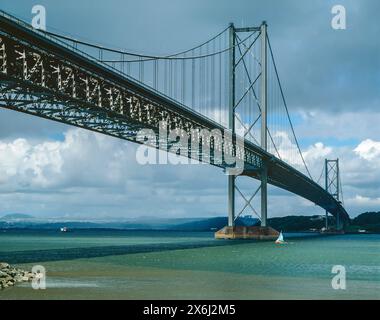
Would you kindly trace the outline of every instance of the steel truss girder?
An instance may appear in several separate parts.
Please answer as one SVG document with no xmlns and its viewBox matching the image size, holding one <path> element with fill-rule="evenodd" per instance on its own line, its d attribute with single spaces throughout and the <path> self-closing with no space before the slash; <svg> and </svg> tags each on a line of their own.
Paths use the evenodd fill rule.
<svg viewBox="0 0 380 320">
<path fill-rule="evenodd" d="M 145 98 L 138 94 L 87 71 L 67 61 L 59 60 L 48 53 L 27 44 L 21 43 L 12 38 L 0 35 L 0 39 L 6 51 L 14 52 L 10 64 L 11 68 L 7 68 L 7 72 L 1 76 L 0 80 L 5 83 L 11 83 L 17 89 L 11 90 L 3 88 L 7 93 L 40 95 L 44 97 L 41 101 L 31 100 L 32 106 L 24 96 L 25 107 L 20 110 L 21 104 L 16 105 L 17 99 L 8 99 L 8 103 L 5 107 L 15 109 L 63 122 L 98 131 L 105 133 L 104 121 L 98 120 L 105 116 L 109 118 L 109 123 L 119 118 L 128 123 L 135 123 L 138 129 L 150 128 L 154 131 L 158 131 L 159 123 L 163 121 L 167 122 L 170 130 L 175 130 L 179 132 L 183 130 L 188 133 L 204 129 L 209 129 L 186 117 Z M 230 140 L 224 138 L 223 145 L 223 150 L 230 150 L 235 155 L 251 165 L 261 167 L 261 157 L 250 150 L 244 150 Z M 78 110 L 82 110 L 86 106 L 85 114 L 94 109 L 100 112 L 92 116 L 84 116 L 80 113 L 68 115 L 60 111 L 49 110 L 46 106 L 36 107 L 37 102 L 41 102 L 53 104 L 59 102 L 65 105 L 74 105 Z M 207 141 L 201 140 L 203 145 L 208 145 L 211 153 L 213 153 L 214 142 L 212 137 Z M 91 121 L 82 121 L 86 118 L 97 119 L 96 124 Z M 223 158 L 214 162 L 223 163 L 224 153 Z M 195 157 L 198 161 L 201 157 L 196 154 Z M 200 156 L 205 152 L 199 152 Z"/>
<path fill-rule="evenodd" d="M 339 201 L 340 190 L 339 189 L 339 159 L 334 160 L 330 160 L 326 159 L 325 161 L 326 179 L 325 186 L 327 191 L 336 199 Z"/>
<path fill-rule="evenodd" d="M 235 217 L 235 220 L 237 220 L 247 207 L 250 207 L 253 213 L 261 220 L 261 218 L 260 216 L 251 204 L 253 200 L 262 187 L 260 185 L 254 192 L 248 200 L 247 198 L 236 184 L 235 183 L 235 188 L 238 192 L 245 202 L 244 206 L 242 208 L 239 212 Z"/>
</svg>

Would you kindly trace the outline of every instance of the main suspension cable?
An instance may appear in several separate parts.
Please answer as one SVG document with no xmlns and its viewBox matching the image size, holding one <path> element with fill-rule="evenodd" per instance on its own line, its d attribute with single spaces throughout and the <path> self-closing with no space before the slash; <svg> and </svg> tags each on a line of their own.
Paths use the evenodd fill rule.
<svg viewBox="0 0 380 320">
<path fill-rule="evenodd" d="M 140 54 L 135 53 L 121 50 L 117 49 L 109 48 L 88 42 L 83 41 L 72 38 L 54 33 L 47 31 L 42 31 L 51 36 L 53 36 L 77 44 L 83 45 L 89 47 L 95 48 L 100 50 L 114 53 L 118 53 L 123 55 L 135 57 L 140 59 L 130 60 L 101 60 L 102 62 L 109 63 L 121 63 L 142 62 L 154 60 L 183 60 L 200 59 L 205 58 L 224 53 L 241 44 L 248 40 L 256 31 L 249 35 L 239 43 L 236 44 L 232 47 L 228 47 L 220 51 L 202 55 L 185 57 L 177 57 L 198 48 L 199 48 L 207 44 L 225 32 L 229 28 L 226 28 L 216 36 L 207 41 L 202 44 L 195 47 L 182 52 L 169 55 L 165 56 L 159 56 Z"/>
<path fill-rule="evenodd" d="M 291 130 L 293 134 L 297 147 L 298 151 L 300 154 L 302 161 L 311 180 L 313 180 L 302 153 L 299 145 L 297 137 L 296 137 L 294 128 L 292 123 L 287 105 L 283 91 L 281 83 L 279 77 L 276 64 L 275 62 L 273 53 L 271 45 L 268 36 L 267 39 L 273 64 L 277 80 L 279 85 L 280 91 L 285 108 L 288 120 L 289 120 Z"/>
</svg>

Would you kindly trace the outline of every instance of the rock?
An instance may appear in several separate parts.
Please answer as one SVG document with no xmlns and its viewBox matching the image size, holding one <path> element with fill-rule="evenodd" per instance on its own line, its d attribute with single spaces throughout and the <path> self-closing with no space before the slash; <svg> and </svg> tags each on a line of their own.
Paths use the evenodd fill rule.
<svg viewBox="0 0 380 320">
<path fill-rule="evenodd" d="M 0 262 L 0 269 L 6 269 L 10 268 L 10 265 L 8 263 Z"/>
<path fill-rule="evenodd" d="M 8 274 L 6 272 L 0 271 L 0 278 L 4 278 L 8 276 Z"/>
<path fill-rule="evenodd" d="M 29 273 L 25 273 L 25 276 L 29 278 L 29 280 L 33 280 L 36 276 L 34 273 L 28 272 Z"/>
<path fill-rule="evenodd" d="M 31 280 L 36 277 L 34 273 L 10 266 L 9 264 L 3 262 L 1 263 L 0 264 L 0 289 L 8 288 L 9 287 L 14 286 L 16 283 L 32 281 Z"/>
</svg>

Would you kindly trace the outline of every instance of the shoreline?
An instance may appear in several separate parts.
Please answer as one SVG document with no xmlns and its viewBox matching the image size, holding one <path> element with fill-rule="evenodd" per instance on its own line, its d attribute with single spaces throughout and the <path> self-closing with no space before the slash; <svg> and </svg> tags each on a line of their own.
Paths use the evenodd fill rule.
<svg viewBox="0 0 380 320">
<path fill-rule="evenodd" d="M 32 281 L 36 276 L 36 274 L 32 272 L 26 271 L 22 269 L 15 267 L 14 267 L 9 264 L 4 262 L 0 262 L 0 290 L 10 287 L 15 286 L 17 283 L 28 282 Z"/>
</svg>

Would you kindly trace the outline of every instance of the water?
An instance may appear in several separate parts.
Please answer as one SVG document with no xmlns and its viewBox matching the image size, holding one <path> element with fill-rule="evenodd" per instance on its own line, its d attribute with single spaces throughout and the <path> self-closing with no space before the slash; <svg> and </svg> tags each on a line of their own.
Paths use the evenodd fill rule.
<svg viewBox="0 0 380 320">
<path fill-rule="evenodd" d="M 36 264 L 43 265 L 47 271 L 47 290 L 33 290 L 29 283 L 0 291 L 0 299 L 380 299 L 380 235 L 345 235 L 341 236 L 309 237 L 285 234 L 290 244 L 282 246 L 276 245 L 272 242 L 239 241 L 226 241 L 214 240 L 211 233 L 148 231 L 108 231 L 91 230 L 66 233 L 59 233 L 51 231 L 14 231 L 0 232 L 0 261 L 6 261 L 24 268 L 30 268 Z M 334 265 L 345 265 L 347 276 L 347 290 L 332 290 L 331 281 L 334 275 L 330 271 Z"/>
</svg>

